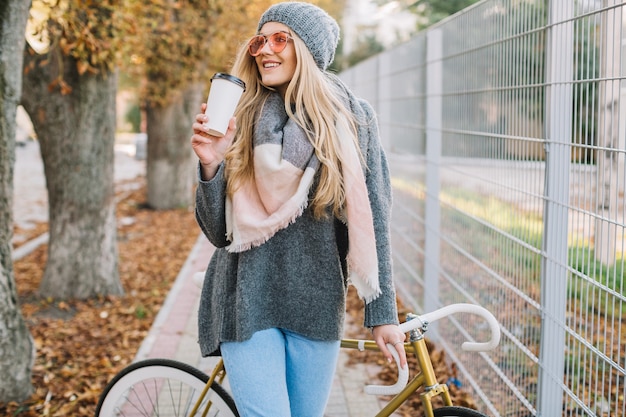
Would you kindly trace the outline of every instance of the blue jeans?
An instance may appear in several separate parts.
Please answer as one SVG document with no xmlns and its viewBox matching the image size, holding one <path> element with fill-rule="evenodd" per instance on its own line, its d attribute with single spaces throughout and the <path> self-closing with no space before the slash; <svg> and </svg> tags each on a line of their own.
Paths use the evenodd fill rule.
<svg viewBox="0 0 626 417">
<path fill-rule="evenodd" d="M 251 339 L 243 342 L 223 342 L 220 347 L 235 402 L 241 417 L 322 417 L 328 400 L 338 357 L 340 341 L 323 341 L 313 340 L 283 329 L 273 328 L 254 333 Z"/>
</svg>

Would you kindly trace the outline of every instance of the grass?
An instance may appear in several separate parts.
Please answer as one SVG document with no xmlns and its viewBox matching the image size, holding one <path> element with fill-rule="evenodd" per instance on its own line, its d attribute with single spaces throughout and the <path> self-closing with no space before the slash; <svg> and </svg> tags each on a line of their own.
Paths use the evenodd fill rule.
<svg viewBox="0 0 626 417">
<path fill-rule="evenodd" d="M 461 239 L 460 243 L 471 250 L 473 255 L 499 273 L 506 273 L 532 280 L 540 280 L 543 222 L 540 215 L 518 209 L 511 204 L 497 199 L 493 196 L 485 196 L 462 189 L 445 188 L 441 194 L 442 210 L 442 227 L 447 227 Z M 581 301 L 581 308 L 588 308 L 589 302 L 584 300 L 585 292 L 579 290 L 582 285 L 573 285 L 585 279 L 595 290 L 595 294 L 602 293 L 595 305 L 596 311 L 604 315 L 626 315 L 626 293 L 624 259 L 618 259 L 613 266 L 608 266 L 597 259 L 588 240 L 569 235 L 568 240 L 568 266 L 571 271 L 569 279 L 570 285 L 568 291 L 570 298 Z"/>
</svg>

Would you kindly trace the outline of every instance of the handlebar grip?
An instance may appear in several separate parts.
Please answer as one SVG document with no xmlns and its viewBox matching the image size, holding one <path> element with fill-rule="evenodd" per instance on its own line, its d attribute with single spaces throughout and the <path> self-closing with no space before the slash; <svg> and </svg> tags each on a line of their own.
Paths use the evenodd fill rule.
<svg viewBox="0 0 626 417">
<path fill-rule="evenodd" d="M 495 349 L 498 345 L 500 340 L 500 328 L 498 322 L 491 312 L 481 306 L 467 303 L 458 303 L 449 305 L 429 313 L 419 316 L 417 320 L 411 320 L 403 323 L 399 326 L 404 333 L 415 329 L 424 323 L 430 323 L 456 313 L 466 313 L 479 315 L 488 323 L 491 334 L 490 340 L 486 342 L 464 342 L 461 347 L 467 351 L 486 351 Z"/>
<path fill-rule="evenodd" d="M 399 371 L 398 378 L 397 382 L 393 385 L 386 386 L 384 385 L 367 385 L 364 389 L 365 393 L 373 395 L 394 395 L 399 393 L 406 386 L 409 377 L 408 364 L 404 369 L 400 367 L 400 359 L 396 349 L 392 344 L 388 344 L 386 345 L 393 357 L 395 361 Z"/>
</svg>

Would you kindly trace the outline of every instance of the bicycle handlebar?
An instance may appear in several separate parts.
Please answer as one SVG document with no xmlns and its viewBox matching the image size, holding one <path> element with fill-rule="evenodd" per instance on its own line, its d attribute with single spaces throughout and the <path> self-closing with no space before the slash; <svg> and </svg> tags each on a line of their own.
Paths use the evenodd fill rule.
<svg viewBox="0 0 626 417">
<path fill-rule="evenodd" d="M 486 351 L 495 349 L 499 343 L 500 339 L 500 328 L 496 319 L 490 311 L 478 305 L 463 303 L 447 305 L 446 306 L 432 312 L 420 316 L 415 320 L 411 320 L 401 324 L 400 327 L 404 333 L 415 329 L 424 323 L 430 323 L 453 314 L 460 313 L 467 313 L 479 315 L 489 324 L 491 335 L 489 342 L 464 342 L 461 347 L 467 351 Z"/>
<path fill-rule="evenodd" d="M 400 324 L 401 330 L 405 333 L 427 324 L 456 313 L 467 313 L 479 315 L 489 324 L 491 335 L 490 340 L 486 342 L 464 342 L 461 347 L 466 351 L 486 351 L 495 349 L 499 343 L 500 339 L 500 328 L 498 322 L 491 312 L 481 306 L 465 303 L 458 303 L 449 305 Z M 394 395 L 400 392 L 408 382 L 408 369 L 401 369 L 398 354 L 393 344 L 386 344 L 392 354 L 399 370 L 398 381 L 393 385 L 388 386 L 376 385 L 369 385 L 365 387 L 365 392 L 369 394 L 378 395 Z"/>
</svg>

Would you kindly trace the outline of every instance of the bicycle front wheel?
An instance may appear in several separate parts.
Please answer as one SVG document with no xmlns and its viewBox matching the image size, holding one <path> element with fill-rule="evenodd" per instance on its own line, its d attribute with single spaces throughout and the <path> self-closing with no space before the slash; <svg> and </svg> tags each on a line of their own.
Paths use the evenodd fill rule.
<svg viewBox="0 0 626 417">
<path fill-rule="evenodd" d="M 449 406 L 441 407 L 434 409 L 434 417 L 489 417 L 475 410 L 463 407 Z"/>
<path fill-rule="evenodd" d="M 209 377 L 203 372 L 182 362 L 166 359 L 149 359 L 132 364 L 125 368 L 111 380 L 101 395 L 95 413 L 95 417 L 148 417 L 188 417 L 193 409 L 208 381 Z M 208 416 L 233 417 L 239 416 L 232 398 L 218 383 L 213 382 L 196 415 L 201 416 L 209 402 L 210 406 Z"/>
</svg>

